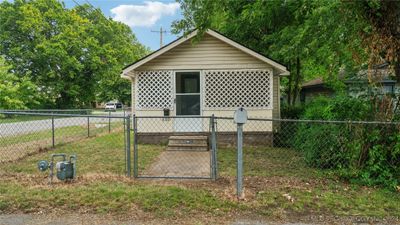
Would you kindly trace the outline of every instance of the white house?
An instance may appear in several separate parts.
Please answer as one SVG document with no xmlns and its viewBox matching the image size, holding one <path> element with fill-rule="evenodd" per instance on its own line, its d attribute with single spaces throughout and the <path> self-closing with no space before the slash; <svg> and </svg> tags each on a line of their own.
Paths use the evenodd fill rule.
<svg viewBox="0 0 400 225">
<path fill-rule="evenodd" d="M 202 38 L 197 42 L 192 41 L 197 34 L 197 29 L 186 36 L 180 38 L 145 57 L 124 68 L 121 76 L 132 81 L 132 113 L 138 116 L 162 116 L 166 114 L 183 118 L 189 116 L 225 116 L 232 117 L 234 112 L 239 106 L 247 109 L 249 117 L 280 118 L 280 98 L 279 85 L 281 76 L 289 75 L 289 71 L 282 65 L 232 40 L 213 30 L 207 30 Z M 152 128 L 142 128 L 150 130 L 155 128 L 157 132 L 201 131 L 205 129 L 200 119 L 192 118 L 185 121 L 179 119 L 171 120 L 159 120 L 165 125 Z"/>
</svg>

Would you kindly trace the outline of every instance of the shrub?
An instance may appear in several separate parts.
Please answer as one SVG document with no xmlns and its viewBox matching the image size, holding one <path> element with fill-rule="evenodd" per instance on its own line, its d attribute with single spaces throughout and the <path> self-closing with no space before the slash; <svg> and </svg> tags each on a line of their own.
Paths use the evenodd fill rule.
<svg viewBox="0 0 400 225">
<path fill-rule="evenodd" d="M 286 119 L 299 119 L 302 115 L 304 111 L 304 106 L 297 106 L 283 105 L 281 109 L 281 118 Z"/>
<path fill-rule="evenodd" d="M 345 123 L 302 123 L 297 127 L 297 131 L 293 143 L 293 147 L 303 152 L 306 161 L 309 166 L 320 168 L 340 169 L 340 175 L 353 181 L 369 185 L 382 185 L 388 187 L 395 187 L 400 184 L 400 126 L 393 124 L 367 124 Z M 375 103 L 371 101 L 364 100 L 342 96 L 332 98 L 320 97 L 308 104 L 301 119 L 318 120 L 330 120 L 347 121 L 370 120 L 376 118 L 374 107 Z"/>
</svg>

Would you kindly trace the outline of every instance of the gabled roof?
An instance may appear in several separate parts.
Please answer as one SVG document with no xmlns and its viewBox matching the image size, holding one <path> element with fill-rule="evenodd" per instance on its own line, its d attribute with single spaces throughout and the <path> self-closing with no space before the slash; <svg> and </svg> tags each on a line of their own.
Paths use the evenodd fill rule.
<svg viewBox="0 0 400 225">
<path fill-rule="evenodd" d="M 240 44 L 217 32 L 209 29 L 204 32 L 234 47 L 262 61 L 270 65 L 279 71 L 279 75 L 289 75 L 290 73 L 285 66 L 255 51 Z M 196 29 L 189 34 L 185 37 L 183 36 L 156 51 L 137 61 L 123 68 L 122 77 L 127 77 L 126 74 L 131 71 L 154 59 L 166 52 L 172 49 L 186 41 L 192 38 L 199 33 Z"/>
<path fill-rule="evenodd" d="M 323 78 L 319 77 L 318 78 L 306 82 L 301 85 L 302 88 L 306 88 L 311 87 L 324 85 L 324 83 Z"/>
</svg>

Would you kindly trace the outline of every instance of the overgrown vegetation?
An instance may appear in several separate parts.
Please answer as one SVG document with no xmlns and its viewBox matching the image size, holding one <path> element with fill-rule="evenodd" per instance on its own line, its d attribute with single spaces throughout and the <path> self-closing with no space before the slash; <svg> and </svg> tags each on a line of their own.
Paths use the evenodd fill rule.
<svg viewBox="0 0 400 225">
<path fill-rule="evenodd" d="M 305 159 L 309 166 L 320 168 L 329 168 L 338 169 L 343 177 L 356 182 L 369 185 L 380 185 L 396 189 L 400 183 L 400 124 L 395 121 L 393 124 L 377 123 L 328 123 L 300 123 L 297 127 L 296 137 L 293 143 L 293 147 L 304 153 Z M 320 120 L 330 121 L 334 120 L 341 121 L 374 121 L 380 117 L 381 110 L 376 110 L 377 105 L 375 99 L 364 100 L 341 96 L 334 98 L 319 97 L 309 104 L 304 112 L 303 119 Z M 390 115 L 390 121 L 393 121 L 394 115 Z"/>
</svg>

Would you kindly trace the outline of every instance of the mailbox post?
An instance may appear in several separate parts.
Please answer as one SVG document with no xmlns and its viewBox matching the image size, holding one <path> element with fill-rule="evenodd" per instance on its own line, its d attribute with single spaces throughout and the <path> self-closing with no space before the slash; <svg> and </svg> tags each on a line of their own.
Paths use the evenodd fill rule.
<svg viewBox="0 0 400 225">
<path fill-rule="evenodd" d="M 237 125 L 237 196 L 240 200 L 243 196 L 243 126 L 247 121 L 247 112 L 244 108 L 240 107 L 242 108 L 237 109 L 234 114 L 234 121 Z"/>
</svg>

